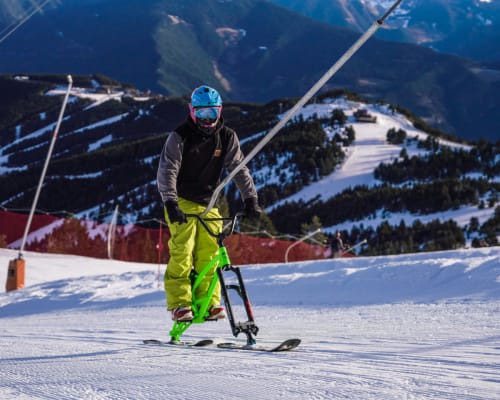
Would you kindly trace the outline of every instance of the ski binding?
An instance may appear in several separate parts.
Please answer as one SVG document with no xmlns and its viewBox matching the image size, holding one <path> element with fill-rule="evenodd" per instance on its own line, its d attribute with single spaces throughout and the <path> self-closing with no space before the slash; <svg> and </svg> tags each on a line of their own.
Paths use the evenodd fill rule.
<svg viewBox="0 0 500 400">
<path fill-rule="evenodd" d="M 191 347 L 203 347 L 211 345 L 215 342 L 211 339 L 207 339 L 196 341 L 188 341 L 190 342 L 182 341 L 164 341 L 153 339 L 145 339 L 142 343 L 147 345 L 168 346 Z"/>
</svg>

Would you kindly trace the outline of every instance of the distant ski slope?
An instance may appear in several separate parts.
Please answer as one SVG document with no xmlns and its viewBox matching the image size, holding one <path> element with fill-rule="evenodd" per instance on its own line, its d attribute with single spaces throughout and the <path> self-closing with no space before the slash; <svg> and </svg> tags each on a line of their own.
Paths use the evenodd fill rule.
<svg viewBox="0 0 500 400">
<path fill-rule="evenodd" d="M 382 163 L 389 163 L 398 158 L 403 146 L 388 144 L 386 140 L 387 131 L 392 128 L 405 130 L 408 138 L 416 138 L 425 141 L 429 135 L 417 129 L 403 115 L 393 112 L 386 105 L 371 105 L 347 100 L 340 98 L 324 104 L 311 104 L 303 108 L 299 115 L 306 119 L 315 115 L 326 118 L 330 116 L 332 111 L 337 108 L 341 109 L 348 117 L 347 125 L 353 125 L 355 132 L 355 141 L 346 149 L 347 157 L 343 164 L 329 175 L 305 187 L 296 193 L 277 202 L 267 209 L 268 212 L 286 202 L 297 201 L 301 200 L 305 202 L 314 198 L 326 200 L 338 194 L 347 189 L 360 185 L 371 187 L 382 183 L 374 178 L 374 169 Z M 391 213 L 380 209 L 377 216 L 363 219 L 358 221 L 346 221 L 341 224 L 323 228 L 326 232 L 338 230 L 350 230 L 355 225 L 367 227 L 377 227 L 383 220 L 388 221 L 393 225 L 397 225 L 403 220 L 409 226 L 417 219 L 423 222 L 429 222 L 436 219 L 442 220 L 455 219 L 460 226 L 466 226 L 473 216 L 483 223 L 494 214 L 494 208 L 482 209 L 476 206 L 464 206 L 456 210 L 426 215 L 414 215 L 410 213 Z M 377 123 L 368 123 L 356 122 L 353 116 L 353 112 L 360 108 L 364 108 L 372 115 L 377 117 Z M 417 147 L 416 143 L 404 146 L 409 157 L 425 155 L 428 151 Z M 440 144 L 457 149 L 468 149 L 470 146 L 439 139 Z"/>
<path fill-rule="evenodd" d="M 348 149 L 347 158 L 341 167 L 328 176 L 307 186 L 298 192 L 274 204 L 273 207 L 288 201 L 295 201 L 300 200 L 307 201 L 319 195 L 323 199 L 328 199 L 348 188 L 360 185 L 372 186 L 382 183 L 374 179 L 373 173 L 378 164 L 391 162 L 399 157 L 402 146 L 389 144 L 386 140 L 387 131 L 392 128 L 406 130 L 408 138 L 417 138 L 423 141 L 428 137 L 427 133 L 417 130 L 404 116 L 390 111 L 387 106 L 377 106 L 338 99 L 330 103 L 310 105 L 304 108 L 299 115 L 306 119 L 316 114 L 319 117 L 329 117 L 333 109 L 340 108 L 348 117 L 347 125 L 352 125 L 356 134 L 354 143 Z M 352 113 L 359 108 L 365 108 L 372 115 L 377 117 L 377 123 L 364 123 L 356 122 Z M 427 150 L 419 149 L 415 145 L 406 149 L 409 157 L 426 154 Z M 456 148 L 467 148 L 467 146 L 447 141 L 439 140 L 441 144 Z"/>
</svg>

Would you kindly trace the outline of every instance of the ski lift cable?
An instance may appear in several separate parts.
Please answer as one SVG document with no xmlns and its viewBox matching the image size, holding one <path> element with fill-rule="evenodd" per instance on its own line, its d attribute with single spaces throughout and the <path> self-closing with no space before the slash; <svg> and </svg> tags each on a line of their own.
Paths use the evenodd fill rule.
<svg viewBox="0 0 500 400">
<path fill-rule="evenodd" d="M 38 4 L 31 4 L 31 6 L 24 12 L 18 17 L 15 17 L 14 20 L 0 31 L 0 37 L 6 32 L 10 30 L 13 27 L 28 14 L 32 13 L 33 10 L 38 7 Z"/>
<path fill-rule="evenodd" d="M 205 216 L 214 206 L 219 194 L 223 189 L 234 177 L 239 171 L 245 167 L 248 163 L 287 123 L 333 76 L 364 44 L 383 24 L 385 20 L 398 6 L 402 0 L 396 0 L 383 16 L 375 21 L 370 27 L 334 64 L 285 115 L 257 144 L 236 168 L 229 173 L 215 189 L 209 203 L 206 208 L 200 215 Z"/>
<path fill-rule="evenodd" d="M 33 16 L 38 12 L 42 10 L 44 6 L 48 4 L 51 0 L 46 0 L 41 3 L 33 6 L 32 8 L 28 10 L 28 14 L 23 18 L 11 29 L 3 36 L 0 39 L 0 44 L 4 41 L 20 27 L 25 23 Z M 11 24 L 0 33 L 0 34 L 11 27 L 14 24 Z"/>
<path fill-rule="evenodd" d="M 270 234 L 267 230 L 254 230 L 242 231 L 238 233 L 251 236 L 259 236 L 264 235 L 272 239 L 287 239 L 295 242 L 301 238 L 287 233 Z M 53 216 L 61 215 L 63 218 L 67 218 L 79 220 L 84 220 L 85 218 L 78 217 L 74 212 L 70 212 L 66 210 L 56 211 L 49 211 L 36 208 L 34 212 L 38 214 L 41 214 Z M 160 224 L 164 227 L 168 227 L 168 224 L 164 220 L 156 218 L 147 218 L 145 219 L 138 219 L 133 222 L 134 225 L 153 222 Z M 7 208 L 0 205 L 0 211 L 13 212 L 23 212 L 30 211 L 30 209 L 22 208 Z M 324 243 L 317 240 L 313 237 L 308 239 L 314 244 L 325 247 Z M 114 210 L 113 215 L 124 217 L 129 214 Z M 246 226 L 248 228 L 256 228 L 248 224 L 241 223 L 242 226 Z M 113 221 L 111 221 L 111 226 L 114 222 L 118 227 L 118 217 Z M 99 214 L 102 215 L 109 216 L 108 212 Z M 95 222 L 100 223 L 98 220 L 92 219 L 90 220 Z"/>
</svg>

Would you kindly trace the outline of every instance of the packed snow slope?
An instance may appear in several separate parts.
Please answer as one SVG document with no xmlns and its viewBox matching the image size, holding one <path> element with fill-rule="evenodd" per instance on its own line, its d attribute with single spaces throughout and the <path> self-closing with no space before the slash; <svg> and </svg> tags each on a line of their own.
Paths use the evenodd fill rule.
<svg viewBox="0 0 500 400">
<path fill-rule="evenodd" d="M 161 277 L 165 266 L 121 262 L 62 255 L 26 253 L 27 272 L 26 289 L 0 294 L 0 399 L 281 399 L 499 399 L 500 392 L 500 247 L 419 254 L 264 265 L 243 265 L 242 270 L 259 328 L 258 343 L 269 346 L 291 337 L 302 338 L 299 349 L 285 353 L 263 353 L 217 349 L 213 347 L 203 349 L 161 348 L 142 345 L 141 340 L 149 338 L 167 339 L 171 323 L 165 308 Z M 245 341 L 243 337 L 233 338 L 226 320 L 191 326 L 185 334 L 186 339 L 213 338 L 216 342 Z M 16 257 L 16 252 L 0 248 L 0 280 L 5 281 L 8 261 Z"/>
</svg>

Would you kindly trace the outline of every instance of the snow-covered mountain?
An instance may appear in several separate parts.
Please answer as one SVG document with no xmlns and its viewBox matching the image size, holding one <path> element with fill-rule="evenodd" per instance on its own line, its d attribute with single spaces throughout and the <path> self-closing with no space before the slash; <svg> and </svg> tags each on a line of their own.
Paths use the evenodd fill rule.
<svg viewBox="0 0 500 400">
<path fill-rule="evenodd" d="M 496 0 L 404 0 L 399 6 L 382 31 L 377 35 L 390 40 L 398 40 L 427 46 L 445 53 L 450 53 L 481 60 L 496 61 L 500 60 L 500 52 L 497 45 L 497 41 L 500 34 L 500 3 Z M 317 0 L 270 0 L 276 3 L 318 20 L 362 31 L 366 30 L 373 20 L 383 14 L 394 1 L 390 0 L 356 0 L 352 1 L 336 0 L 329 1 Z"/>
<path fill-rule="evenodd" d="M 356 138 L 352 144 L 346 148 L 347 156 L 342 165 L 331 174 L 311 184 L 294 194 L 281 200 L 273 205 L 273 208 L 287 201 L 299 200 L 308 201 L 319 196 L 323 199 L 327 199 L 340 193 L 347 188 L 362 185 L 372 186 L 382 184 L 374 177 L 373 170 L 382 163 L 388 163 L 400 157 L 402 148 L 405 148 L 409 157 L 415 156 L 422 157 L 429 154 L 429 150 L 417 147 L 417 141 L 426 141 L 430 135 L 418 129 L 403 115 L 394 111 L 386 104 L 368 104 L 357 101 L 349 101 L 342 97 L 337 99 L 328 99 L 322 104 L 312 104 L 305 106 L 297 115 L 298 119 L 323 118 L 328 119 L 334 110 L 342 110 L 348 118 L 347 123 L 352 126 L 356 134 Z M 390 128 L 401 129 L 407 131 L 408 144 L 391 144 L 387 142 L 387 133 Z M 353 114 L 359 109 L 363 109 L 377 119 L 375 123 L 358 122 Z M 472 146 L 443 139 L 437 139 L 440 144 L 455 149 L 465 149 L 470 150 Z M 334 126 L 325 126 L 329 138 L 332 139 L 340 130 Z M 255 173 L 259 176 L 259 170 Z"/>
<path fill-rule="evenodd" d="M 341 193 L 347 189 L 362 185 L 369 187 L 379 186 L 383 183 L 374 177 L 374 171 L 380 164 L 393 162 L 400 158 L 403 147 L 409 156 L 425 157 L 432 151 L 418 146 L 418 141 L 423 142 L 429 138 L 429 134 L 418 129 L 404 116 L 395 112 L 387 105 L 367 104 L 341 98 L 327 101 L 323 104 L 310 104 L 297 114 L 304 119 L 313 118 L 328 118 L 334 109 L 341 109 L 348 117 L 348 123 L 353 127 L 356 134 L 356 139 L 346 150 L 346 159 L 330 174 L 306 186 L 292 195 L 284 198 L 271 205 L 268 209 L 269 212 L 287 202 L 298 201 L 308 202 L 314 199 L 320 199 L 327 200 Z M 353 225 L 362 225 L 366 227 L 378 227 L 384 220 L 396 225 L 403 221 L 410 226 L 415 220 L 430 221 L 437 219 L 444 221 L 451 219 L 458 221 L 461 226 L 465 228 L 470 222 L 470 218 L 478 218 L 481 224 L 493 216 L 494 208 L 485 208 L 478 206 L 465 205 L 447 212 L 438 212 L 425 215 L 408 212 L 392 212 L 385 210 L 380 210 L 376 216 L 371 215 L 357 221 L 347 220 L 333 226 L 325 228 L 327 232 L 333 232 L 340 229 L 350 230 Z M 391 144 L 387 142 L 387 131 L 392 128 L 405 130 L 408 138 L 406 144 Z M 365 109 L 371 115 L 377 118 L 376 124 L 357 122 L 353 113 L 360 109 Z M 440 144 L 449 148 L 471 150 L 471 146 L 443 139 L 437 139 Z M 271 169 L 265 167 L 264 181 L 272 183 L 274 175 L 270 172 L 274 170 L 283 170 L 283 165 L 277 164 Z M 333 138 L 339 131 L 334 128 L 326 127 L 329 137 Z M 253 173 L 258 178 L 264 173 L 258 169 Z M 500 183 L 500 175 L 492 181 Z"/>
<path fill-rule="evenodd" d="M 309 223 L 314 215 L 319 217 L 326 232 L 342 229 L 349 233 L 350 229 L 373 230 L 383 223 L 413 225 L 418 222 L 446 221 L 453 220 L 460 229 L 469 230 L 472 218 L 478 226 L 488 223 L 490 233 L 469 231 L 463 245 L 489 234 L 493 243 L 500 234 L 495 222 L 499 187 L 499 148 L 491 143 L 482 150 L 473 145 L 466 145 L 425 132 L 414 118 L 385 103 L 365 103 L 345 95 L 324 95 L 302 109 L 293 120 L 250 164 L 258 188 L 260 197 L 278 231 L 282 233 L 299 233 L 301 224 Z M 57 212 L 66 210 L 91 219 L 107 219 L 118 204 L 121 209 L 121 222 L 135 222 L 145 219 L 161 219 L 161 207 L 155 181 L 157 161 L 167 132 L 186 117 L 186 106 L 174 99 L 156 99 L 147 95 L 116 87 L 105 90 L 97 84 L 90 88 L 74 87 L 70 97 L 70 110 L 64 120 L 39 205 L 39 209 Z M 29 208 L 39 176 L 38 171 L 44 159 L 54 126 L 55 110 L 50 113 L 39 111 L 11 129 L 0 147 L 0 169 L 4 175 L 0 205 L 8 209 Z M 260 106 L 225 104 L 226 121 L 241 134 L 243 150 L 248 152 L 293 102 L 282 101 Z M 441 153 L 440 148 L 472 155 L 475 164 L 461 170 L 464 160 L 450 160 L 458 170 L 447 177 L 446 172 L 419 178 L 411 177 L 396 184 L 375 177 L 374 172 L 382 165 L 428 160 Z M 391 130 L 404 132 L 405 139 L 398 143 L 389 143 L 387 134 Z M 63 87 L 45 92 L 44 98 L 55 100 L 65 92 Z M 359 122 L 354 114 L 360 110 L 375 118 L 375 122 Z M 228 193 L 231 206 L 238 207 L 239 201 L 232 187 Z M 370 199 L 370 191 L 379 191 L 376 202 Z M 353 244 L 371 237 L 351 237 Z M 342 123 L 331 118 L 335 113 L 342 115 Z M 356 209 L 352 209 L 351 202 L 361 200 Z M 437 201 L 432 204 L 427 200 L 435 196 Z M 412 197 L 412 191 L 425 194 Z M 467 187 L 456 192 L 456 185 Z M 291 211 L 296 219 L 286 218 Z M 456 174 L 462 177 L 462 183 L 458 183 Z"/>
<path fill-rule="evenodd" d="M 166 340 L 172 323 L 165 307 L 161 276 L 165 266 L 26 252 L 27 287 L 18 291 L 0 294 L 0 395 L 3 400 L 94 399 L 118 400 L 129 399 L 277 399 L 364 399 L 368 400 L 425 399 L 455 400 L 462 397 L 486 400 L 499 398 L 500 320 L 500 247 L 481 249 L 297 263 L 243 266 L 242 270 L 258 327 L 257 344 L 270 346 L 292 336 L 303 340 L 295 351 L 277 354 L 222 350 L 212 347 L 197 350 L 167 347 L 146 347 L 141 340 L 154 338 Z M 233 338 L 227 321 L 192 325 L 183 337 L 188 341 L 211 337 L 215 342 L 244 341 L 244 337 Z M 0 264 L 5 266 L 9 260 L 17 256 L 16 252 L 0 248 Z M 5 280 L 7 271 L 4 267 L 0 272 L 0 282 Z M 235 301 L 238 318 L 242 307 Z"/>
</svg>

